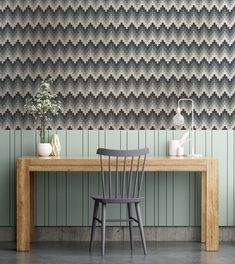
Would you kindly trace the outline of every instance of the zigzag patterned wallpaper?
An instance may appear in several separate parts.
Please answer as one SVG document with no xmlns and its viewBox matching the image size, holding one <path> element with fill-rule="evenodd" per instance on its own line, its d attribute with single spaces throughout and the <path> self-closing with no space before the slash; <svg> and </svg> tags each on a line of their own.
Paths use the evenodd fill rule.
<svg viewBox="0 0 235 264">
<path fill-rule="evenodd" d="M 195 120 L 197 129 L 233 129 L 235 125 L 234 101 L 235 97 L 235 0 L 79 0 L 0 0 L 0 85 L 1 89 L 0 122 L 3 129 L 35 128 L 32 120 L 24 115 L 23 106 L 25 97 L 35 93 L 40 81 L 49 75 L 55 79 L 54 89 L 64 106 L 64 113 L 53 121 L 52 128 L 75 129 L 167 129 L 171 128 L 171 120 L 180 97 L 189 97 L 195 99 Z M 190 118 L 190 109 L 186 108 L 184 114 Z"/>
</svg>

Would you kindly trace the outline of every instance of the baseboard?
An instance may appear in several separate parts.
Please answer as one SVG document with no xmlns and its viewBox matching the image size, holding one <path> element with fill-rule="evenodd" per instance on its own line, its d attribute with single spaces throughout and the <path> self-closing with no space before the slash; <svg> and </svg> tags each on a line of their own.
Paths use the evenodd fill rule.
<svg viewBox="0 0 235 264">
<path fill-rule="evenodd" d="M 144 227 L 146 241 L 200 241 L 200 227 Z M 35 237 L 35 241 L 89 241 L 90 237 L 90 227 L 36 227 Z M 127 227 L 107 227 L 106 234 L 106 241 L 129 241 L 129 232 Z M 0 241 L 15 241 L 15 227 L 0 227 Z M 220 227 L 220 241 L 235 241 L 235 227 Z M 139 241 L 140 239 L 139 231 L 137 227 L 134 227 L 133 236 L 134 240 Z M 94 240 L 100 240 L 100 227 L 97 227 L 97 229 Z"/>
</svg>

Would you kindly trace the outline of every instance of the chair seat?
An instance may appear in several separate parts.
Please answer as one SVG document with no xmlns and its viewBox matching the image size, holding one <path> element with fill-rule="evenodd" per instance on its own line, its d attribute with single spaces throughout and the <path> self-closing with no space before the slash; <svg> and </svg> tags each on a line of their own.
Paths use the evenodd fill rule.
<svg viewBox="0 0 235 264">
<path fill-rule="evenodd" d="M 140 202 L 144 200 L 144 197 L 133 198 L 131 197 L 132 198 L 123 197 L 125 198 L 121 197 L 108 197 L 104 198 L 101 194 L 100 196 L 91 196 L 92 198 L 93 199 L 99 202 L 104 203 L 133 203 Z"/>
</svg>

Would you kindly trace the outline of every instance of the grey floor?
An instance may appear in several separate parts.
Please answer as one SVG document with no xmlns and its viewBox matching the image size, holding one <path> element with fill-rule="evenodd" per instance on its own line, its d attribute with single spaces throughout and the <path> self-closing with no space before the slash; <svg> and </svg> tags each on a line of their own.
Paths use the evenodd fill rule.
<svg viewBox="0 0 235 264">
<path fill-rule="evenodd" d="M 99 243 L 95 241 L 93 253 L 91 255 L 88 251 L 88 242 L 41 242 L 33 243 L 31 251 L 18 253 L 15 250 L 15 244 L 7 242 L 0 242 L 0 264 L 11 264 L 15 263 L 20 264 L 68 264 L 73 263 L 80 264 L 96 264 L 100 263 L 125 264 L 131 263 L 136 264 L 146 264 L 155 263 L 168 264 L 172 263 L 189 264 L 193 263 L 218 264 L 235 264 L 235 242 L 221 243 L 219 252 L 207 252 L 203 251 L 203 245 L 195 242 L 147 242 L 148 254 L 145 258 L 142 252 L 141 244 L 137 242 L 135 244 L 135 248 L 132 252 L 129 248 L 129 243 L 115 242 L 107 242 L 105 258 L 100 256 Z"/>
</svg>

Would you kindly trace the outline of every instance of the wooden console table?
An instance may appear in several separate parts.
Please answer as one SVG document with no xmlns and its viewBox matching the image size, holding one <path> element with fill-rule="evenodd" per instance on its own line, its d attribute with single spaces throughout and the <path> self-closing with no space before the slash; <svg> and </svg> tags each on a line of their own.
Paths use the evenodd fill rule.
<svg viewBox="0 0 235 264">
<path fill-rule="evenodd" d="M 100 160 L 91 158 L 57 157 L 49 157 L 45 158 L 33 157 L 23 157 L 17 159 L 16 200 L 16 213 L 17 217 L 16 234 L 16 251 L 30 251 L 30 243 L 34 237 L 34 198 L 33 187 L 34 183 L 32 175 L 32 172 L 48 172 L 52 171 L 59 172 L 100 172 Z M 217 251 L 219 247 L 218 205 L 218 160 L 211 158 L 196 158 L 184 157 L 182 158 L 161 157 L 157 158 L 149 158 L 146 160 L 145 171 L 152 172 L 201 172 L 201 242 L 205 242 L 205 251 Z M 113 169 L 116 169 L 114 159 Z"/>
</svg>

